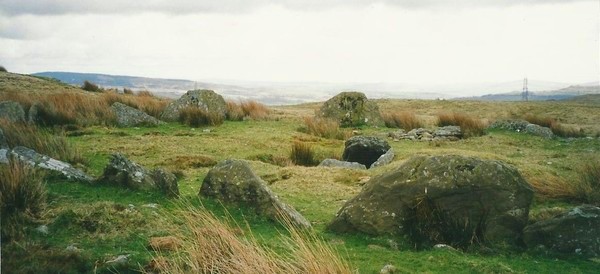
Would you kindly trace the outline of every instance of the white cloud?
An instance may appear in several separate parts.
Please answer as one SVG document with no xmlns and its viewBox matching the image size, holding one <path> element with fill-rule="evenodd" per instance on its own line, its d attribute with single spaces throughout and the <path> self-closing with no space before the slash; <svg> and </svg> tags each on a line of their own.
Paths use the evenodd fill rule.
<svg viewBox="0 0 600 274">
<path fill-rule="evenodd" d="M 213 78 L 247 80 L 357 82 L 401 82 L 434 84 L 514 80 L 526 75 L 533 79 L 568 82 L 587 82 L 597 79 L 600 72 L 598 45 L 598 7 L 596 3 L 584 2 L 575 4 L 521 5 L 500 8 L 486 7 L 451 10 L 391 8 L 382 4 L 366 8 L 358 6 L 313 10 L 284 8 L 279 5 L 265 5 L 250 12 L 236 13 L 184 13 L 148 12 L 127 14 L 111 13 L 48 15 L 22 15 L 0 18 L 0 60 L 9 70 L 28 73 L 49 70 L 75 71 L 176 78 L 201 79 Z"/>
</svg>

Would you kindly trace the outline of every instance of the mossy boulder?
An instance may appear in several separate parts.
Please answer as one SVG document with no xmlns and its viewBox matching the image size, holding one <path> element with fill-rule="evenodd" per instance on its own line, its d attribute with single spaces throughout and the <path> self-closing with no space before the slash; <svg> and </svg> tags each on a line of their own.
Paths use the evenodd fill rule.
<svg viewBox="0 0 600 274">
<path fill-rule="evenodd" d="M 358 92 L 342 92 L 325 102 L 317 114 L 318 117 L 328 118 L 333 119 L 338 121 L 342 127 L 353 127 L 366 125 L 373 126 L 383 126 L 384 124 L 379 108 L 376 103 L 368 100 L 364 93 Z"/>
<path fill-rule="evenodd" d="M 576 207 L 565 213 L 559 215 L 547 220 L 537 222 L 526 227 L 524 231 L 524 241 L 529 248 L 537 248 L 542 246 L 555 252 L 590 257 L 600 256 L 600 208 L 595 206 L 587 205 Z"/>
<path fill-rule="evenodd" d="M 117 125 L 120 127 L 148 126 L 157 126 L 162 123 L 162 122 L 140 110 L 134 108 L 126 105 L 119 102 L 114 102 L 111 108 L 116 117 Z"/>
<path fill-rule="evenodd" d="M 5 119 L 12 122 L 25 122 L 25 112 L 23 108 L 19 103 L 12 101 L 4 101 L 0 102 L 0 119 Z"/>
<path fill-rule="evenodd" d="M 225 119 L 227 108 L 224 98 L 220 95 L 211 90 L 193 90 L 189 91 L 178 99 L 170 103 L 160 115 L 160 119 L 164 121 L 177 121 L 179 118 L 179 111 L 188 107 L 196 107 L 210 113 L 218 115 L 223 119 Z"/>
<path fill-rule="evenodd" d="M 395 170 L 371 179 L 357 196 L 350 200 L 341 208 L 332 222 L 328 225 L 328 229 L 335 232 L 361 232 L 374 235 L 407 235 L 418 246 L 430 246 L 441 243 L 464 248 L 475 242 L 519 244 L 523 228 L 527 225 L 529 209 L 533 196 L 533 190 L 516 169 L 502 162 L 450 155 L 448 156 L 419 156 L 411 158 L 403 165 Z"/>
<path fill-rule="evenodd" d="M 265 182 L 254 173 L 248 163 L 242 160 L 231 159 L 221 162 L 211 169 L 206 176 L 202 184 L 199 194 L 201 196 L 214 198 L 229 204 L 241 205 L 253 208 L 257 214 L 265 216 L 276 221 L 287 221 L 299 228 L 308 228 L 312 226 L 305 218 L 292 207 L 281 202 L 275 194 L 267 186 Z"/>
</svg>

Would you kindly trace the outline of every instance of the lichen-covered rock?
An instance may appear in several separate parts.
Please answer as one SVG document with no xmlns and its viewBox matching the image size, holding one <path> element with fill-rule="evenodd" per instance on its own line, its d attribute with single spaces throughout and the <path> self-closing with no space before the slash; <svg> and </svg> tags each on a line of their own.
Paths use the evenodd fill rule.
<svg viewBox="0 0 600 274">
<path fill-rule="evenodd" d="M 114 102 L 111 108 L 116 117 L 117 125 L 121 127 L 147 126 L 158 126 L 162 122 L 144 112 L 126 105 L 119 102 Z"/>
<path fill-rule="evenodd" d="M 525 129 L 530 123 L 524 120 L 498 120 L 491 124 L 488 128 L 497 129 L 502 129 L 514 131 L 519 132 L 525 131 Z"/>
<path fill-rule="evenodd" d="M 442 127 L 438 127 L 433 133 L 433 137 L 436 139 L 442 139 L 457 140 L 462 138 L 463 136 L 462 130 L 461 130 L 460 126 L 446 126 Z"/>
<path fill-rule="evenodd" d="M 87 183 L 91 183 L 93 180 L 93 178 L 82 171 L 73 167 L 69 164 L 52 158 L 46 155 L 40 154 L 33 150 L 22 146 L 17 146 L 10 151 L 10 155 L 23 162 L 29 165 L 39 168 L 55 172 L 65 177 L 70 180 L 78 181 Z"/>
<path fill-rule="evenodd" d="M 529 207 L 533 197 L 533 190 L 516 169 L 502 162 L 486 160 L 469 157 L 448 155 L 427 157 L 423 156 L 413 157 L 396 170 L 381 175 L 370 180 L 359 194 L 348 202 L 341 208 L 332 222 L 328 225 L 328 229 L 337 232 L 357 231 L 375 235 L 390 234 L 406 234 L 417 243 L 429 246 L 433 244 L 442 243 L 459 246 L 470 243 L 474 240 L 485 241 L 490 243 L 503 242 L 515 244 L 528 220 Z"/>
<path fill-rule="evenodd" d="M 376 162 L 374 162 L 371 166 L 371 168 L 382 166 L 386 165 L 392 162 L 395 156 L 395 154 L 392 148 L 390 148 L 387 152 L 379 157 Z"/>
<path fill-rule="evenodd" d="M 213 113 L 219 115 L 224 119 L 226 114 L 227 108 L 226 103 L 222 96 L 211 90 L 193 90 L 189 91 L 178 99 L 170 103 L 161 114 L 160 119 L 166 121 L 177 121 L 179 118 L 179 111 L 187 107 L 197 107 L 209 113 Z"/>
<path fill-rule="evenodd" d="M 151 171 L 136 163 L 131 161 L 121 154 L 119 152 L 112 155 L 108 164 L 105 168 L 101 177 L 97 179 L 97 183 L 120 186 L 135 190 L 158 190 L 164 193 L 168 196 L 177 196 L 179 193 L 176 177 L 171 173 L 162 169 Z"/>
<path fill-rule="evenodd" d="M 377 126 L 383 126 L 384 123 L 380 113 L 379 108 L 376 103 L 369 101 L 363 92 L 342 92 L 325 102 L 316 115 L 320 117 L 329 118 L 339 121 L 342 127 L 351 127 L 364 125 Z"/>
<path fill-rule="evenodd" d="M 0 102 L 0 119 L 5 119 L 12 122 L 25 122 L 25 112 L 23 108 L 19 103 L 12 101 L 2 101 L 4 102 Z"/>
<path fill-rule="evenodd" d="M 221 162 L 211 169 L 206 176 L 202 184 L 199 194 L 201 196 L 214 198 L 229 203 L 247 206 L 254 208 L 257 214 L 263 215 L 271 219 L 280 221 L 283 219 L 300 228 L 307 228 L 312 226 L 303 216 L 290 206 L 283 203 L 277 197 L 267 186 L 264 181 L 255 174 L 247 162 L 240 160 L 226 160 Z"/>
<path fill-rule="evenodd" d="M 383 139 L 377 137 L 371 136 L 355 136 L 348 139 L 345 143 L 345 148 L 342 157 L 342 161 L 352 162 L 356 162 L 365 165 L 368 169 L 374 163 L 391 148 L 387 141 Z"/>
<path fill-rule="evenodd" d="M 569 211 L 548 220 L 540 221 L 528 226 L 524 230 L 524 241 L 529 248 L 534 248 L 542 246 L 556 252 L 593 257 L 600 256 L 600 208 L 595 206 L 587 205 L 576 207 Z"/>
<path fill-rule="evenodd" d="M 525 132 L 533 135 L 542 137 L 546 139 L 550 139 L 554 137 L 554 135 L 551 129 L 546 127 L 544 127 L 534 124 L 528 124 L 525 128 Z"/>
<path fill-rule="evenodd" d="M 152 176 L 155 182 L 156 187 L 162 192 L 166 195 L 170 197 L 178 197 L 179 193 L 178 184 L 176 176 L 172 173 L 162 168 L 157 168 L 152 172 Z"/>
<path fill-rule="evenodd" d="M 353 169 L 360 169 L 365 170 L 366 166 L 362 164 L 354 162 L 350 162 L 342 161 L 335 159 L 324 159 L 319 165 L 319 166 L 326 167 L 335 167 Z"/>
</svg>

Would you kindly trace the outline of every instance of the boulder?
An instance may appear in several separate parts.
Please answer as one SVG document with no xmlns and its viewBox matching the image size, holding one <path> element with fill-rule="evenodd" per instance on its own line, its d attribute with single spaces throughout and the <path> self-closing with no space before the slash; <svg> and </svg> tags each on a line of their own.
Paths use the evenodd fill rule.
<svg viewBox="0 0 600 274">
<path fill-rule="evenodd" d="M 326 167 L 335 167 L 353 169 L 362 169 L 362 170 L 366 169 L 365 165 L 359 163 L 342 161 L 335 159 L 324 159 L 319 165 L 319 166 Z"/>
<path fill-rule="evenodd" d="M 32 124 L 38 124 L 40 120 L 39 117 L 42 107 L 40 103 L 38 102 L 34 102 L 30 107 L 28 113 L 28 122 Z"/>
<path fill-rule="evenodd" d="M 591 257 L 595 257 L 600 256 L 600 208 L 595 206 L 587 205 L 582 205 L 548 220 L 540 221 L 528 226 L 524 230 L 524 242 L 530 248 L 534 248 L 542 246 L 556 252 Z"/>
<path fill-rule="evenodd" d="M 0 149 L 8 149 L 9 147 L 8 143 L 4 134 L 3 130 L 0 127 Z"/>
<path fill-rule="evenodd" d="M 171 173 L 163 169 L 158 169 L 151 171 L 136 163 L 131 161 L 121 154 L 117 153 L 112 155 L 108 164 L 105 168 L 101 177 L 97 179 L 97 183 L 120 186 L 135 190 L 158 190 L 164 193 L 168 196 L 177 196 L 179 193 L 176 176 Z"/>
<path fill-rule="evenodd" d="M 166 121 L 177 121 L 179 118 L 179 111 L 187 107 L 197 107 L 209 113 L 215 113 L 219 115 L 224 119 L 227 111 L 227 106 L 225 101 L 222 96 L 211 90 L 193 90 L 189 91 L 178 99 L 170 103 L 161 114 L 160 119 Z"/>
<path fill-rule="evenodd" d="M 383 126 L 384 123 L 377 104 L 368 100 L 364 93 L 358 92 L 342 92 L 325 102 L 316 115 L 320 117 L 329 118 L 339 121 L 342 127 L 351 127 L 364 125 L 377 126 Z"/>
<path fill-rule="evenodd" d="M 211 169 L 206 176 L 202 184 L 199 194 L 201 196 L 214 198 L 227 203 L 248 206 L 252 208 L 259 214 L 267 217 L 273 220 L 288 221 L 292 224 L 300 228 L 308 228 L 312 226 L 305 218 L 292 207 L 281 202 L 275 194 L 267 187 L 266 183 L 255 174 L 247 162 L 240 160 L 234 160 L 232 159 L 221 162 Z"/>
<path fill-rule="evenodd" d="M 12 101 L 2 101 L 4 102 L 0 102 L 0 119 L 5 119 L 12 122 L 25 122 L 25 112 L 23 108 L 19 103 Z"/>
<path fill-rule="evenodd" d="M 121 127 L 147 126 L 158 126 L 162 122 L 144 112 L 126 105 L 119 102 L 115 102 L 111 107 L 112 110 L 116 117 L 117 125 Z"/>
<path fill-rule="evenodd" d="M 462 130 L 461 130 L 460 126 L 446 126 L 442 127 L 438 127 L 433 133 L 434 138 L 437 139 L 446 139 L 457 140 L 462 138 L 463 136 Z"/>
<path fill-rule="evenodd" d="M 554 135 L 551 129 L 546 127 L 544 127 L 534 124 L 528 124 L 525 128 L 525 132 L 533 135 L 542 137 L 546 139 L 550 139 L 554 137 Z"/>
<path fill-rule="evenodd" d="M 499 120 L 492 123 L 489 127 L 489 128 L 496 129 L 502 129 L 520 132 L 524 131 L 525 129 L 530 123 L 524 120 Z"/>
<path fill-rule="evenodd" d="M 466 246 L 474 241 L 496 243 L 518 244 L 523 228 L 527 224 L 529 208 L 533 197 L 533 190 L 516 169 L 502 162 L 460 156 L 449 155 L 445 156 L 419 156 L 411 158 L 399 168 L 371 179 L 357 196 L 347 202 L 328 226 L 329 231 L 346 232 L 356 231 L 374 235 L 393 234 L 406 235 L 418 245 L 425 246 L 441 243 L 457 246 Z"/>
<path fill-rule="evenodd" d="M 93 180 L 93 178 L 82 171 L 73 167 L 69 164 L 52 158 L 46 155 L 40 154 L 33 150 L 22 146 L 17 146 L 10 151 L 10 155 L 11 155 L 17 159 L 35 167 L 51 171 L 56 172 L 60 174 L 70 180 L 78 181 L 87 183 L 91 183 Z"/>
<path fill-rule="evenodd" d="M 382 166 L 386 165 L 392 162 L 395 156 L 394 152 L 392 148 L 390 148 L 387 152 L 379 157 L 376 162 L 374 162 L 371 166 L 371 168 Z"/>
<path fill-rule="evenodd" d="M 356 162 L 365 165 L 368 169 L 374 163 L 391 148 L 387 141 L 383 139 L 377 137 L 371 136 L 355 136 L 348 139 L 345 143 L 345 148 L 342 157 L 342 161 L 352 162 Z"/>
<path fill-rule="evenodd" d="M 157 168 L 152 172 L 152 176 L 155 182 L 156 187 L 162 192 L 166 194 L 167 196 L 172 197 L 178 197 L 179 193 L 178 184 L 176 176 L 172 173 L 162 168 Z"/>
</svg>

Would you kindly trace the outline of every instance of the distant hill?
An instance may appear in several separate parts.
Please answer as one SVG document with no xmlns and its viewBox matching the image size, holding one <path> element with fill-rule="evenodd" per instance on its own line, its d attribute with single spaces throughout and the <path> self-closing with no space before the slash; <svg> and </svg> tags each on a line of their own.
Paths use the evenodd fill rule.
<svg viewBox="0 0 600 274">
<path fill-rule="evenodd" d="M 600 105 L 600 94 L 585 94 L 587 95 L 583 95 L 572 97 L 565 100 L 567 101 L 576 102 L 585 104 L 589 104 Z"/>
<path fill-rule="evenodd" d="M 565 100 L 571 98 L 582 95 L 593 94 L 600 94 L 600 86 L 571 85 L 567 87 L 559 89 L 546 91 L 530 91 L 528 99 L 532 101 Z M 494 101 L 522 101 L 522 91 L 514 91 L 514 92 L 494 94 L 490 94 L 481 96 L 465 97 L 458 99 L 471 100 Z"/>
</svg>

